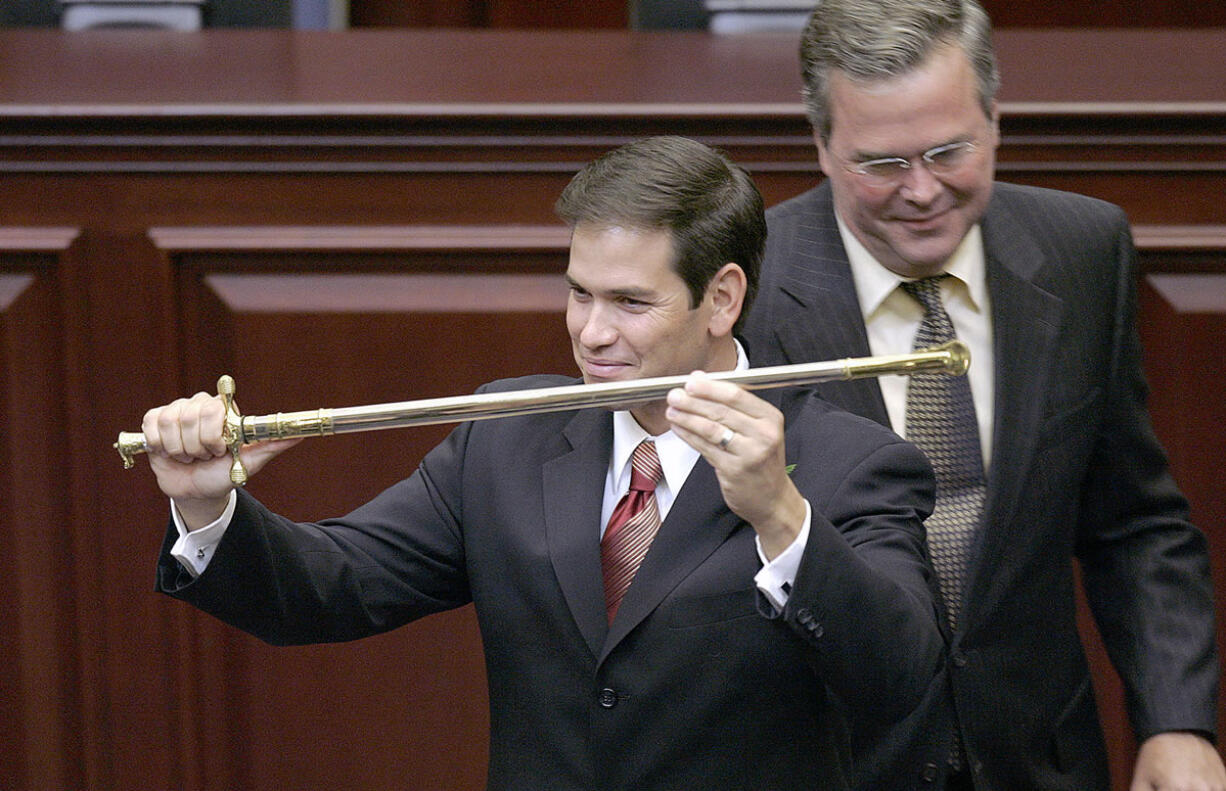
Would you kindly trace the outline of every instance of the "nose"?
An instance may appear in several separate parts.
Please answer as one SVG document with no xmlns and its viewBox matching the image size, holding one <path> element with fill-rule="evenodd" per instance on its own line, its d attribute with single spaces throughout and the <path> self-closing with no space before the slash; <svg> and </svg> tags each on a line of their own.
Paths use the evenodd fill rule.
<svg viewBox="0 0 1226 791">
<path fill-rule="evenodd" d="M 916 159 L 906 172 L 900 187 L 900 193 L 907 200 L 913 203 L 924 205 L 930 204 L 939 194 L 943 188 L 942 183 L 928 168 L 922 159 Z"/>
<path fill-rule="evenodd" d="M 607 308 L 597 301 L 586 306 L 579 318 L 578 342 L 584 347 L 590 349 L 596 349 L 609 346 L 616 341 L 617 333 L 615 325 L 611 320 Z"/>
</svg>

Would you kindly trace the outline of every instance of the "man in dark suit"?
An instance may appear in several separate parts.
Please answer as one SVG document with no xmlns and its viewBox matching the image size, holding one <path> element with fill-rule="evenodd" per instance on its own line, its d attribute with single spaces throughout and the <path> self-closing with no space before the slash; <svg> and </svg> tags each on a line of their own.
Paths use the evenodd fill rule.
<svg viewBox="0 0 1226 791">
<path fill-rule="evenodd" d="M 857 786 L 865 791 L 938 785 L 961 789 L 1106 789 L 1108 784 L 1105 750 L 1075 616 L 1073 559 L 1080 561 L 1085 590 L 1110 655 L 1126 686 L 1130 717 L 1140 745 L 1132 789 L 1222 789 L 1226 776 L 1213 745 L 1218 673 L 1206 539 L 1191 524 L 1147 415 L 1134 316 L 1136 263 L 1127 220 L 1116 206 L 1066 193 L 993 183 L 994 152 L 998 143 L 997 76 L 987 16 L 972 0 L 821 0 L 802 37 L 801 56 L 807 104 L 825 184 L 771 209 L 761 294 L 750 317 L 747 343 L 757 365 L 908 351 L 917 338 L 957 335 L 972 348 L 969 388 L 937 398 L 896 376 L 818 390 L 833 402 L 897 430 L 925 450 L 937 471 L 938 497 L 927 531 L 951 640 L 947 690 L 890 731 L 864 727 L 857 736 Z"/>
<path fill-rule="evenodd" d="M 426 456 L 417 472 L 344 517 L 304 525 L 276 516 L 229 482 L 220 401 L 203 393 L 148 412 L 143 427 L 160 487 L 173 499 L 173 517 L 158 568 L 158 588 L 274 644 L 347 640 L 391 629 L 433 612 L 474 602 L 486 654 L 491 706 L 490 788 L 499 789 L 845 789 L 847 712 L 885 724 L 908 713 L 933 683 L 944 653 L 924 551 L 922 520 L 931 509 L 934 482 L 922 454 L 880 426 L 813 399 L 790 406 L 786 425 L 780 409 L 733 384 L 695 375 L 666 399 L 613 412 L 593 409 L 466 423 Z M 567 323 L 577 362 L 587 383 L 747 366 L 734 332 L 755 288 L 765 229 L 761 198 L 746 174 L 711 149 L 683 138 L 653 138 L 612 151 L 583 170 L 565 190 L 557 208 L 572 228 Z M 252 475 L 287 445 L 271 443 L 244 448 L 243 458 Z M 493 384 L 490 391 L 570 383 L 565 377 L 539 376 Z"/>
</svg>

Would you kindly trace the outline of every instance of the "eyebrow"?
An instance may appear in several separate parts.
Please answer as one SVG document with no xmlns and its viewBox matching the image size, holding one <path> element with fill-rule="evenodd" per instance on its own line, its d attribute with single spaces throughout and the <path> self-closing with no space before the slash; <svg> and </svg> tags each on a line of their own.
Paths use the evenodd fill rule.
<svg viewBox="0 0 1226 791">
<path fill-rule="evenodd" d="M 850 158 L 850 161 L 863 163 L 870 161 L 892 159 L 908 159 L 902 155 L 895 153 L 884 153 L 858 152 Z"/>
<path fill-rule="evenodd" d="M 852 155 L 850 161 L 861 163 L 881 159 L 908 159 L 921 156 L 931 150 L 958 143 L 970 142 L 972 138 L 964 135 L 959 135 L 942 142 L 927 147 L 909 157 L 898 153 L 881 153 L 860 151 Z"/>
<path fill-rule="evenodd" d="M 625 288 L 613 289 L 603 293 L 614 296 L 628 297 L 638 299 L 648 298 L 654 296 L 655 292 L 653 290 L 645 288 L 632 288 Z M 575 280 L 571 276 L 567 275 L 565 277 L 568 287 L 575 288 L 591 293 L 592 290 Z"/>
</svg>

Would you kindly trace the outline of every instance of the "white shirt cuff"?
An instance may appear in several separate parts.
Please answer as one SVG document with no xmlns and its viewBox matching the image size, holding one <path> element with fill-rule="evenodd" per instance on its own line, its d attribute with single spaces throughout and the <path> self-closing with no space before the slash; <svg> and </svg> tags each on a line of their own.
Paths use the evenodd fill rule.
<svg viewBox="0 0 1226 791">
<path fill-rule="evenodd" d="M 232 518 L 236 507 L 237 497 L 236 491 L 232 489 L 227 507 L 216 521 L 196 530 L 188 531 L 172 498 L 171 503 L 171 515 L 179 536 L 169 553 L 194 577 L 198 577 L 206 569 Z"/>
<path fill-rule="evenodd" d="M 781 553 L 772 560 L 768 561 L 761 547 L 760 539 L 755 536 L 755 543 L 759 557 L 763 565 L 754 578 L 757 588 L 775 608 L 777 612 L 783 612 L 799 569 L 804 550 L 809 536 L 811 521 L 811 507 L 806 499 L 806 514 L 799 533 L 795 540 Z"/>
</svg>

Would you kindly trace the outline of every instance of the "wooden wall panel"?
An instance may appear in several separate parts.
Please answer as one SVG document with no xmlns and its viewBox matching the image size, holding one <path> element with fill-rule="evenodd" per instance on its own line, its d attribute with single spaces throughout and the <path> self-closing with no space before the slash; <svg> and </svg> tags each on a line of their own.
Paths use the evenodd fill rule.
<svg viewBox="0 0 1226 791">
<path fill-rule="evenodd" d="M 572 28 L 579 29 L 602 28 L 625 29 L 629 23 L 629 6 L 633 0 L 591 0 L 583 3 L 553 2 L 526 2 L 522 0 L 485 0 L 485 22 L 491 28 Z"/>
<path fill-rule="evenodd" d="M 665 4 L 679 0 L 595 0 L 583 3 L 545 2 L 538 0 L 416 0 L 412 4 L 390 0 L 350 0 L 351 25 L 407 26 L 455 25 L 475 27 L 515 27 L 529 25 L 540 28 L 626 27 L 629 7 Z M 1134 28 L 1226 26 L 1226 6 L 1201 0 L 1151 0 L 1142 4 L 1131 0 L 1073 0 L 1057 3 L 1046 0 L 981 0 L 997 27 L 1050 28 L 1054 27 L 1075 28 L 1125 27 Z"/>
<path fill-rule="evenodd" d="M 1219 437 L 1226 422 L 1226 398 L 1222 397 L 1221 375 L 1226 374 L 1226 243 L 1203 256 L 1213 268 L 1200 271 L 1153 271 L 1143 279 L 1144 335 L 1153 352 L 1146 362 L 1152 381 L 1152 398 L 1158 424 L 1180 483 L 1193 504 L 1193 515 L 1197 523 L 1209 529 L 1226 523 L 1226 492 L 1222 485 L 1222 473 L 1226 468 L 1226 444 L 1204 438 Z"/>
<path fill-rule="evenodd" d="M 1206 27 L 1226 25 L 1226 6 L 1194 0 L 1162 0 L 1140 3 L 1129 0 L 1071 0 L 1067 2 L 1050 2 L 1046 0 L 982 0 L 982 4 L 998 27 L 1053 28 L 1091 28 L 1114 27 L 1142 28 L 1185 27 Z"/>
<path fill-rule="evenodd" d="M 485 27 L 484 3 L 479 0 L 435 0 L 407 3 L 402 0 L 349 0 L 349 24 L 356 27 Z"/>
<path fill-rule="evenodd" d="M 209 391 L 218 371 L 236 376 L 240 408 L 255 414 L 465 394 L 491 378 L 546 371 L 573 372 L 564 320 L 566 230 L 552 225 L 499 236 L 487 228 L 161 228 L 150 233 L 175 269 L 187 377 Z M 339 646 L 272 648 L 194 614 L 190 619 L 210 681 L 196 692 L 206 699 L 223 693 L 192 725 L 228 756 L 224 773 L 203 762 L 206 788 L 347 787 L 394 790 L 410 778 L 420 787 L 466 789 L 484 785 L 488 718 L 481 644 L 471 607 L 425 619 L 388 635 Z M 343 514 L 409 473 L 451 427 L 439 426 L 307 440 L 251 482 L 251 492 L 282 513 L 303 519 Z"/>
<path fill-rule="evenodd" d="M 591 0 L 581 3 L 533 0 L 416 0 L 410 4 L 399 0 L 349 0 L 350 24 L 354 26 L 403 27 L 447 26 L 509 28 L 627 28 L 631 0 Z"/>
<path fill-rule="evenodd" d="M 1144 260 L 1148 267 L 1141 286 L 1142 335 L 1150 354 L 1146 359 L 1156 426 L 1166 444 L 1176 475 L 1192 503 L 1194 519 L 1214 536 L 1217 527 L 1226 523 L 1226 493 L 1221 484 L 1221 473 L 1226 467 L 1226 444 L 1220 441 L 1226 420 L 1226 399 L 1221 398 L 1221 378 L 1226 368 L 1226 226 L 1214 226 L 1193 237 L 1202 243 L 1199 247 L 1172 246 L 1150 252 Z M 1215 573 L 1221 574 L 1226 568 L 1217 567 Z"/>
<path fill-rule="evenodd" d="M 1226 523 L 1226 490 L 1222 485 L 1222 471 L 1226 469 L 1226 443 L 1219 441 L 1226 423 L 1226 399 L 1221 397 L 1221 377 L 1226 374 L 1226 225 L 1193 228 L 1135 229 L 1142 246 L 1144 274 L 1140 288 L 1141 333 L 1147 352 L 1145 361 L 1150 383 L 1155 426 L 1167 447 L 1175 474 L 1192 503 L 1194 520 L 1210 532 Z"/>
<path fill-rule="evenodd" d="M 11 746 L 0 757 L 0 784 L 14 788 L 69 788 L 83 782 L 78 763 L 81 748 L 77 666 L 79 646 L 73 621 L 75 591 L 71 499 L 64 496 L 71 470 L 63 461 L 68 448 L 63 322 L 64 316 L 61 268 L 76 230 L 60 228 L 0 228 L 0 427 L 0 603 L 0 668 L 0 742 Z"/>
</svg>

